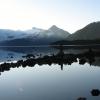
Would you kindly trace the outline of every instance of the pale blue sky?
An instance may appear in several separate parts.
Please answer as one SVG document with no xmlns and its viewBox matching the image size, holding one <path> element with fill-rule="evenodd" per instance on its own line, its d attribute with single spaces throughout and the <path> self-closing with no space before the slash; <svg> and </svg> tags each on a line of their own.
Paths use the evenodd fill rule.
<svg viewBox="0 0 100 100">
<path fill-rule="evenodd" d="M 0 28 L 15 29 L 29 29 L 32 27 L 37 27 L 45 29 L 48 29 L 50 26 L 55 25 L 72 33 L 73 32 L 81 28 L 90 23 L 95 21 L 99 21 L 100 19 L 100 0 L 0 0 Z"/>
</svg>

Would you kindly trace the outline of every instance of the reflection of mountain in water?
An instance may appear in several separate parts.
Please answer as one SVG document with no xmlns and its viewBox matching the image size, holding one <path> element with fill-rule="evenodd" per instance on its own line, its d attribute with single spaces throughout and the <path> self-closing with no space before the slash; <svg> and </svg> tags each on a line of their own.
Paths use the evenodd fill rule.
<svg viewBox="0 0 100 100">
<path fill-rule="evenodd" d="M 16 61 L 18 62 L 8 62 L 0 64 L 0 72 L 9 71 L 11 67 L 12 68 L 18 67 L 22 66 L 23 67 L 29 66 L 30 67 L 34 67 L 34 65 L 38 64 L 40 66 L 46 64 L 50 65 L 55 64 L 57 64 L 61 66 L 61 70 L 63 70 L 63 64 L 66 65 L 70 65 L 75 62 L 79 63 L 80 65 L 84 65 L 85 63 L 89 63 L 91 65 L 98 65 L 100 64 L 96 63 L 96 59 L 94 58 L 98 57 L 100 61 L 100 52 L 92 51 L 92 49 L 90 49 L 86 52 L 77 54 L 70 54 L 72 53 L 68 54 L 65 54 L 63 50 L 63 48 L 61 45 L 60 50 L 57 54 L 46 55 L 37 57 L 33 54 L 29 54 L 25 56 L 22 57 L 24 57 L 24 61 L 23 59 L 21 60 Z"/>
<path fill-rule="evenodd" d="M 17 52 L 4 50 L 0 49 L 0 62 L 11 61 L 22 59 L 22 55 L 25 55 L 23 53 L 19 53 Z"/>
<path fill-rule="evenodd" d="M 35 56 L 39 57 L 39 55 L 43 55 L 41 56 L 45 55 L 49 55 L 55 53 L 55 54 L 60 50 L 58 50 L 54 48 L 52 48 L 48 46 L 42 46 L 44 47 L 40 46 L 26 47 L 28 46 L 24 47 L 0 47 L 0 62 L 13 61 L 19 60 L 23 58 L 21 57 L 27 55 L 25 54 L 30 54 L 30 53 L 35 55 Z"/>
</svg>

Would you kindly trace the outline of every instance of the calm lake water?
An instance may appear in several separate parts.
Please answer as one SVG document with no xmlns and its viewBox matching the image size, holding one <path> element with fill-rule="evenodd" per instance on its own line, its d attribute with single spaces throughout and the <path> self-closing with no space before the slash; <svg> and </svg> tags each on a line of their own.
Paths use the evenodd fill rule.
<svg viewBox="0 0 100 100">
<path fill-rule="evenodd" d="M 99 89 L 100 91 L 100 77 L 99 79 L 100 73 L 100 59 L 98 56 L 93 63 L 90 65 L 87 61 L 84 65 L 80 65 L 79 63 L 79 59 L 76 60 L 78 60 L 77 62 L 73 62 L 71 65 L 65 64 L 63 66 L 63 70 L 61 70 L 61 66 L 57 64 L 50 64 L 52 65 L 43 64 L 40 66 L 37 64 L 36 64 L 32 67 L 30 67 L 28 66 L 24 68 L 21 66 L 17 68 L 10 68 L 10 70 L 8 71 L 1 72 L 0 79 L 0 99 L 3 100 L 77 100 L 77 98 L 82 97 L 86 97 L 87 99 L 88 100 L 100 100 L 100 96 L 92 96 L 90 92 L 91 92 L 92 89 Z M 11 53 L 12 52 L 15 57 L 16 54 L 17 58 L 13 60 L 15 61 L 18 58 L 22 59 L 21 55 L 26 55 L 23 53 L 9 51 Z M 7 51 L 3 51 L 7 53 L 5 57 L 8 56 L 9 56 L 7 52 L 9 52 Z M 48 52 L 47 54 L 53 53 L 48 50 Z M 42 53 L 45 54 L 46 54 L 46 52 Z M 42 49 L 41 50 L 42 52 Z M 72 53 L 72 50 L 71 51 Z"/>
</svg>

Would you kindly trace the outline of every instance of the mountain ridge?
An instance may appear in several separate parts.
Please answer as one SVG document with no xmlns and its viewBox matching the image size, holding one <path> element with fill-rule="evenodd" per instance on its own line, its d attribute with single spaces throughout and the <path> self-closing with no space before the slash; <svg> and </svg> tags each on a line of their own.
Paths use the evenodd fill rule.
<svg viewBox="0 0 100 100">
<path fill-rule="evenodd" d="M 72 34 L 68 36 L 66 40 L 89 40 L 100 39 L 100 21 L 96 22 L 94 22 L 87 25 L 81 29 Z"/>
<path fill-rule="evenodd" d="M 51 27 L 47 30 L 40 29 L 36 28 L 32 28 L 32 30 L 31 30 L 26 31 L 26 34 L 24 30 L 25 36 L 24 38 L 24 36 L 21 38 L 22 37 L 18 38 L 13 39 L 13 38 L 7 40 L 7 39 L 3 41 L 0 42 L 0 45 L 4 45 L 9 46 L 7 45 L 11 46 L 9 45 L 14 46 L 18 45 L 16 46 L 21 45 L 19 46 L 24 45 L 25 47 L 25 43 L 27 45 L 47 45 L 51 43 L 59 40 L 66 39 L 69 34 L 70 36 L 70 33 L 61 29 L 56 26 L 52 25 L 54 26 Z M 19 31 L 22 32 L 23 34 L 23 31 Z"/>
</svg>

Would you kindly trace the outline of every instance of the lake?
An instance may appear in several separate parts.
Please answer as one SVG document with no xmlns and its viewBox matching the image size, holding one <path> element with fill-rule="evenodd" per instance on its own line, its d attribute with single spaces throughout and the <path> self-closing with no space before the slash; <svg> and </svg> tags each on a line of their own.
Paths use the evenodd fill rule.
<svg viewBox="0 0 100 100">
<path fill-rule="evenodd" d="M 18 52 L 11 50 L 0 50 L 0 54 L 2 54 L 1 58 L 0 56 L 1 62 L 0 69 L 1 73 L 0 78 L 0 96 L 1 100 L 51 100 L 76 100 L 80 97 L 85 97 L 89 100 L 100 100 L 100 96 L 92 96 L 91 92 L 93 88 L 94 89 L 99 89 L 100 91 L 100 77 L 99 79 L 100 73 L 100 58 L 99 56 L 100 52 L 95 51 L 91 50 L 64 50 L 59 50 L 47 48 L 34 48 L 32 53 L 28 52 Z M 32 54 L 30 53 L 35 54 L 36 58 L 24 58 L 21 56 L 25 56 L 27 54 Z M 19 61 L 22 60 L 24 61 Z"/>
</svg>

